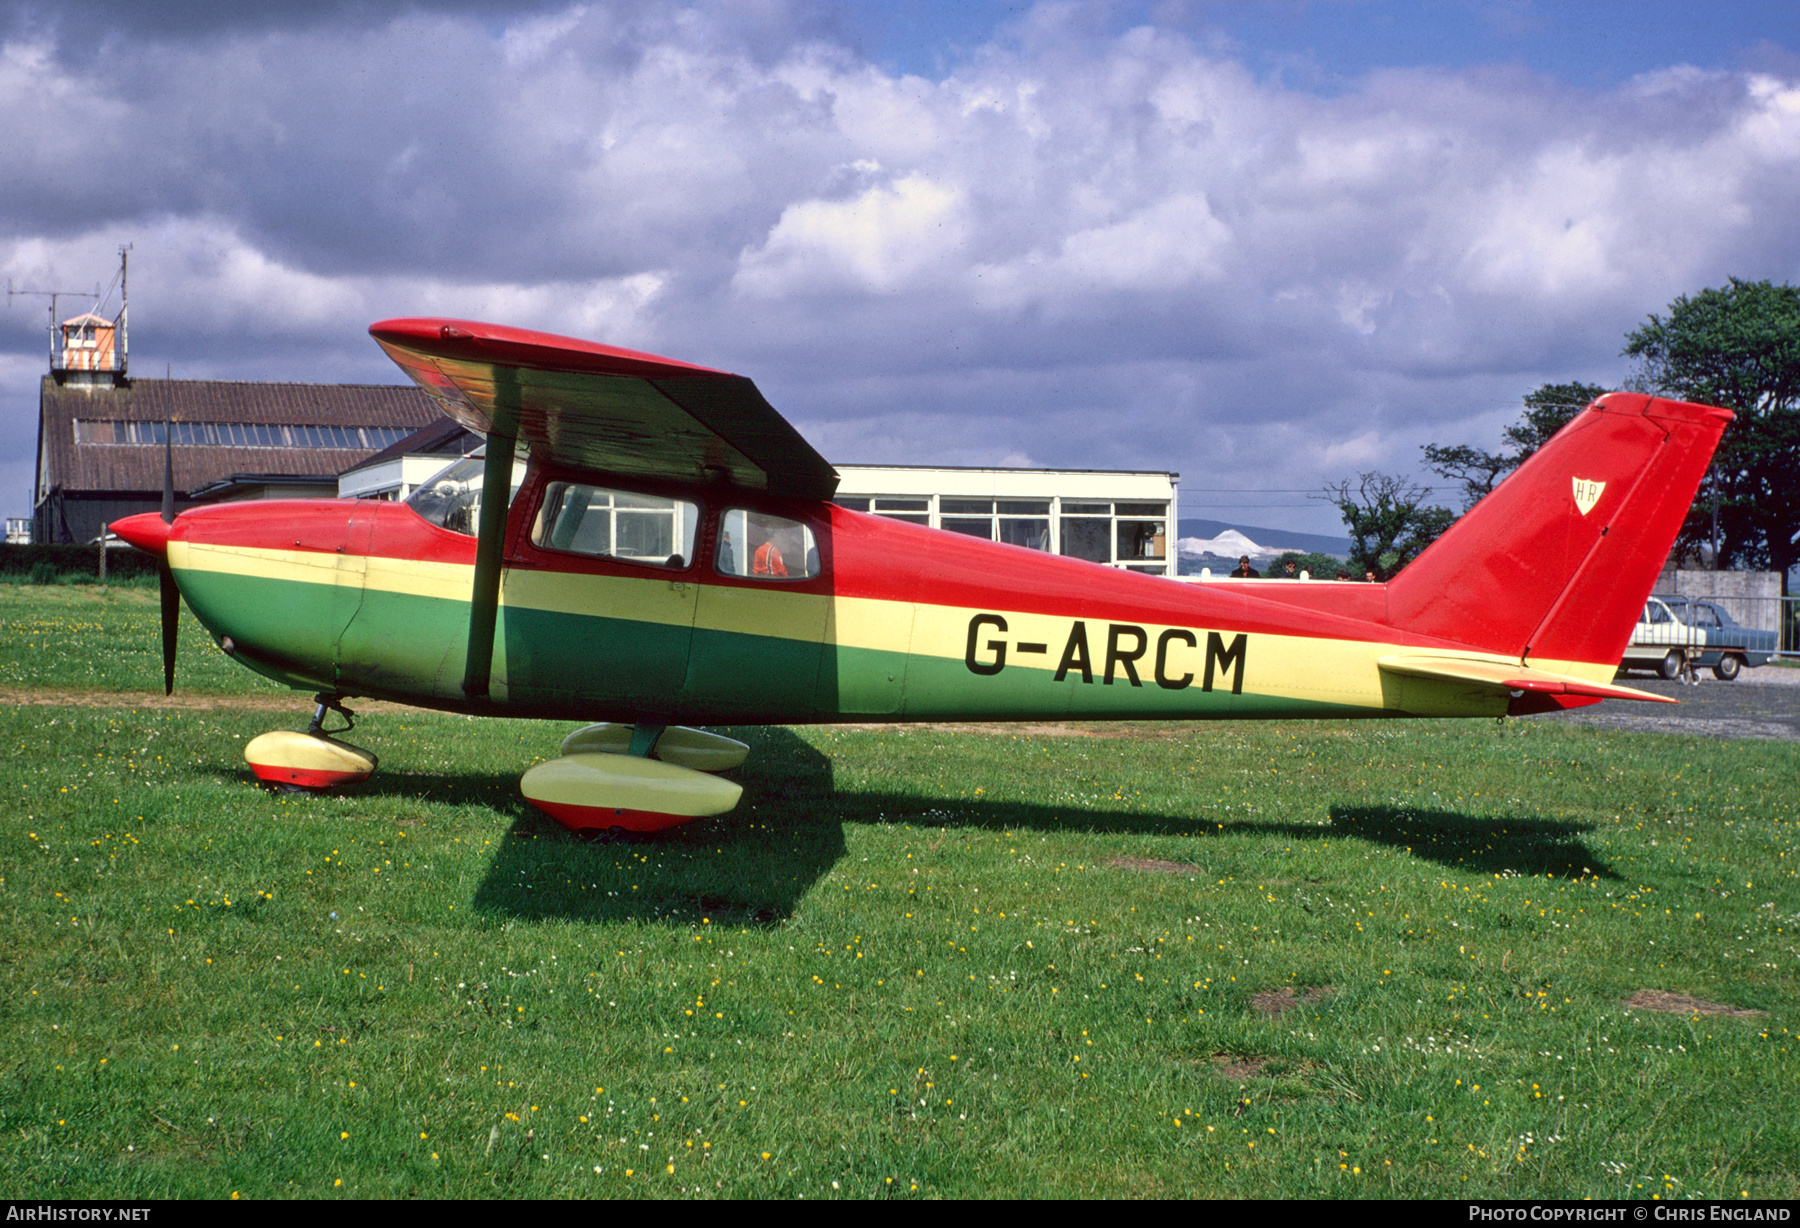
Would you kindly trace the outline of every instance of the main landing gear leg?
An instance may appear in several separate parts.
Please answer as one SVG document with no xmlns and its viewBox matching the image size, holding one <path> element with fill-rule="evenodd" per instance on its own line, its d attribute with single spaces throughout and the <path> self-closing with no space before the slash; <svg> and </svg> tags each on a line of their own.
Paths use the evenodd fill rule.
<svg viewBox="0 0 1800 1228">
<path fill-rule="evenodd" d="M 645 714 L 635 726 L 606 723 L 584 727 L 563 741 L 560 757 L 532 767 L 521 779 L 521 791 L 530 803 L 569 829 L 645 833 L 668 829 L 700 818 L 724 813 L 735 807 L 743 788 L 738 784 L 711 774 L 739 766 L 748 754 L 747 744 L 704 731 L 666 724 L 666 718 Z"/>
<path fill-rule="evenodd" d="M 258 736 L 245 747 L 245 758 L 256 777 L 269 784 L 289 789 L 320 790 L 367 779 L 377 767 L 377 757 L 364 749 L 342 741 L 331 735 L 349 732 L 354 726 L 354 713 L 343 706 L 341 694 L 321 693 L 315 697 L 316 705 L 313 717 L 305 732 L 277 731 Z M 343 727 L 327 731 L 325 727 L 329 715 L 334 712 L 344 720 Z"/>
</svg>

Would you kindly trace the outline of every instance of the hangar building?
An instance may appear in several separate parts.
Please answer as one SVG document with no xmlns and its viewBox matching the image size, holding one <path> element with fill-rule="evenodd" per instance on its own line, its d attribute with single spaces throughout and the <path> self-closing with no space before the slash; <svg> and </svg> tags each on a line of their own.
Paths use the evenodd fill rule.
<svg viewBox="0 0 1800 1228">
<path fill-rule="evenodd" d="M 414 386 L 296 384 L 134 378 L 127 371 L 123 315 L 115 322 L 90 313 L 62 323 L 62 348 L 42 382 L 32 537 L 38 543 L 84 543 L 97 540 L 105 525 L 126 515 L 160 509 L 166 439 L 172 462 L 178 509 L 230 499 L 335 496 L 338 474 L 440 417 L 434 403 Z"/>
</svg>

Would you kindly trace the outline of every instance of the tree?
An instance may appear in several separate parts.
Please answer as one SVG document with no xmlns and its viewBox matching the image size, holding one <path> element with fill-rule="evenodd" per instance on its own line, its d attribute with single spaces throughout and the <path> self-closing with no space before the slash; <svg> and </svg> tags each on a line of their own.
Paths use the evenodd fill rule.
<svg viewBox="0 0 1800 1228">
<path fill-rule="evenodd" d="M 1423 447 L 1425 466 L 1441 476 L 1461 481 L 1465 512 L 1494 488 L 1498 482 L 1542 446 L 1590 402 L 1607 391 L 1599 386 L 1577 382 L 1562 384 L 1546 384 L 1523 398 L 1525 408 L 1520 420 L 1502 432 L 1509 449 L 1494 454 L 1468 445 L 1441 446 L 1428 444 Z"/>
<path fill-rule="evenodd" d="M 1691 547 L 1713 538 L 1715 505 L 1718 522 L 1714 567 L 1767 566 L 1785 576 L 1800 558 L 1800 362 L 1800 289 L 1732 278 L 1729 286 L 1675 299 L 1666 318 L 1655 315 L 1628 336 L 1623 353 L 1640 361 L 1639 383 L 1645 390 L 1732 409 L 1739 417 L 1725 432 L 1711 474 L 1684 528 L 1681 543 Z"/>
<path fill-rule="evenodd" d="M 1448 509 L 1423 503 L 1431 489 L 1396 476 L 1373 472 L 1360 474 L 1354 487 L 1348 480 L 1326 487 L 1322 497 L 1338 506 L 1351 539 L 1350 561 L 1352 574 L 1360 579 L 1365 570 L 1373 570 L 1380 579 L 1389 579 L 1447 529 L 1457 515 Z"/>
</svg>

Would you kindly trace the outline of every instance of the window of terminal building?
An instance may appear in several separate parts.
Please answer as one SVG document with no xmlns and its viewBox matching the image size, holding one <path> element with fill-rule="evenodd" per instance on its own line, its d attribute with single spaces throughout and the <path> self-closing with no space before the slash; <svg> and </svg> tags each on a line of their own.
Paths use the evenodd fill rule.
<svg viewBox="0 0 1800 1228">
<path fill-rule="evenodd" d="M 835 500 L 840 506 L 988 540 L 1017 545 L 1107 565 L 1161 575 L 1169 574 L 1171 505 L 1166 501 L 1125 501 L 1067 498 L 1012 499 L 947 494 L 943 495 L 882 496 L 846 495 Z"/>
<path fill-rule="evenodd" d="M 1050 550 L 1050 500 L 969 499 L 945 496 L 940 498 L 940 528 L 983 539 L 1045 551 Z"/>
<path fill-rule="evenodd" d="M 1062 499 L 1059 521 L 1061 555 L 1156 574 L 1167 574 L 1167 502 L 1105 502 Z"/>
<path fill-rule="evenodd" d="M 906 496 L 844 496 L 836 499 L 837 505 L 856 511 L 870 513 L 888 518 L 929 527 L 931 522 L 929 497 Z"/>
<path fill-rule="evenodd" d="M 1135 570 L 1153 571 L 1160 574 L 1166 571 L 1167 545 L 1167 505 L 1159 503 L 1120 503 L 1115 504 L 1117 561 Z"/>
<path fill-rule="evenodd" d="M 1107 502 L 1065 500 L 1061 502 L 1060 533 L 1060 554 L 1093 562 L 1110 564 L 1112 560 L 1112 504 Z"/>
</svg>

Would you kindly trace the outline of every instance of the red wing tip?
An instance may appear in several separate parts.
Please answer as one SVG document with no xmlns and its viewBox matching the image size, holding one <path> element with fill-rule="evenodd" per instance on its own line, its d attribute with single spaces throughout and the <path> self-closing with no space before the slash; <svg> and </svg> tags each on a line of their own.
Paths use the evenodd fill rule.
<svg viewBox="0 0 1800 1228">
<path fill-rule="evenodd" d="M 369 332 L 377 341 L 438 356 L 551 369 L 572 370 L 653 378 L 659 375 L 726 375 L 730 373 L 657 355 L 564 336 L 480 322 L 440 318 L 394 318 L 369 325 Z"/>
</svg>

